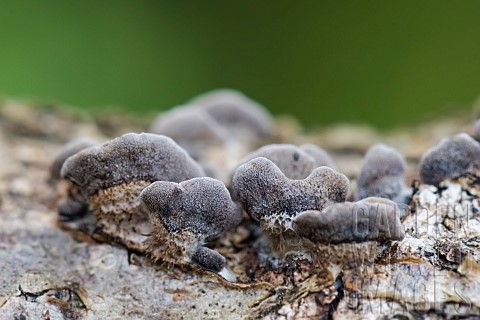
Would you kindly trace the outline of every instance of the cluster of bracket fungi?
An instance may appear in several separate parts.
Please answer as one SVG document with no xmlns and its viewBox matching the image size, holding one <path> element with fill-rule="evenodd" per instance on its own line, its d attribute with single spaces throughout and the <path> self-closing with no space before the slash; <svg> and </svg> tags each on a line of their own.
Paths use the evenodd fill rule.
<svg viewBox="0 0 480 320">
<path fill-rule="evenodd" d="M 103 143 L 83 139 L 71 142 L 58 154 L 51 166 L 51 178 L 64 187 L 64 193 L 57 206 L 62 222 L 90 216 L 94 233 L 149 256 L 155 261 L 163 261 L 173 264 L 194 264 L 207 271 L 225 274 L 226 262 L 224 255 L 208 247 L 208 243 L 246 221 L 258 230 L 269 247 L 269 254 L 280 261 L 291 253 L 313 261 L 325 260 L 325 248 L 348 243 L 369 245 L 373 250 L 385 243 L 403 240 L 405 233 L 400 219 L 404 213 L 398 205 L 408 201 L 413 192 L 405 183 L 405 159 L 393 148 L 380 144 L 372 146 L 366 155 L 357 180 L 353 202 L 346 201 L 350 186 L 348 178 L 337 171 L 334 162 L 327 152 L 315 145 L 266 144 L 252 151 L 266 141 L 270 141 L 274 126 L 272 118 L 263 107 L 240 93 L 232 90 L 218 90 L 193 99 L 189 103 L 161 114 L 154 121 L 148 133 L 129 133 Z M 462 133 L 445 139 L 425 154 L 420 162 L 420 178 L 427 184 L 439 185 L 444 179 L 457 177 L 480 169 L 480 145 L 475 137 Z"/>
</svg>

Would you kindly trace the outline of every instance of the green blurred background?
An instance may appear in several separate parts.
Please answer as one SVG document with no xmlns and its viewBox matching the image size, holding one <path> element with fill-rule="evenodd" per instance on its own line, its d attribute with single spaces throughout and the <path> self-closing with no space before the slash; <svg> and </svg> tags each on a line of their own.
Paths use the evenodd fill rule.
<svg viewBox="0 0 480 320">
<path fill-rule="evenodd" d="M 214 88 L 227 87 L 237 88 L 265 105 L 275 114 L 292 114 L 309 126 L 337 122 L 367 122 L 382 128 L 415 122 L 463 108 L 469 108 L 480 93 L 480 0 L 444 1 L 436 0 L 414 1 L 200 1 L 83 0 L 3 0 L 0 5 L 0 96 L 67 104 L 96 111 L 103 106 L 114 105 L 123 110 L 146 114 L 156 112 L 184 102 L 195 95 Z"/>
</svg>

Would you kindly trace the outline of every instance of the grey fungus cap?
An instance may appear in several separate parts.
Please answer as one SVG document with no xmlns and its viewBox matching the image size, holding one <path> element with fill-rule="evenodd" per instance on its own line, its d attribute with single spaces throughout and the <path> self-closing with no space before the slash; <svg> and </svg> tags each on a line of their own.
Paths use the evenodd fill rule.
<svg viewBox="0 0 480 320">
<path fill-rule="evenodd" d="M 109 141 L 99 146 L 91 147 L 79 152 L 65 161 L 61 173 L 62 177 L 70 181 L 84 192 L 93 195 L 96 191 L 130 181 L 140 180 L 155 181 L 162 180 L 178 182 L 205 175 L 203 170 L 188 154 L 185 150 L 180 147 L 170 138 L 160 135 L 144 133 L 129 133 Z"/>
<path fill-rule="evenodd" d="M 480 141 L 480 119 L 477 119 L 474 124 L 473 138 L 474 138 L 478 141 Z"/>
<path fill-rule="evenodd" d="M 173 243 L 177 250 L 168 246 L 160 253 L 164 259 L 182 262 L 194 262 L 204 269 L 215 272 L 220 272 L 225 264 L 225 258 L 216 251 L 203 247 L 206 242 L 215 238 L 225 231 L 234 227 L 242 221 L 242 209 L 233 202 L 228 191 L 223 183 L 212 178 L 203 177 L 189 180 L 178 183 L 162 181 L 155 182 L 143 190 L 140 196 L 143 208 L 147 212 L 154 227 L 149 241 L 149 251 L 154 252 L 159 248 L 164 248 L 165 243 Z"/>
<path fill-rule="evenodd" d="M 273 162 L 283 173 L 287 178 L 294 179 L 303 179 L 310 175 L 311 172 L 317 167 L 315 158 L 297 146 L 289 144 L 270 144 L 262 147 L 251 153 L 244 158 L 240 163 L 245 163 L 255 158 L 262 157 L 266 158 Z"/>
<path fill-rule="evenodd" d="M 212 146 L 223 145 L 226 141 L 227 130 L 219 124 L 209 113 L 195 105 L 186 105 L 176 107 L 157 116 L 150 128 L 150 132 L 165 135 L 171 138 L 182 147 L 190 153 L 191 157 L 198 158 L 205 149 Z"/>
<path fill-rule="evenodd" d="M 64 198 L 57 201 L 57 206 L 60 219 L 64 221 L 72 220 L 85 215 L 88 211 L 88 203 L 81 191 L 76 186 L 69 184 L 66 190 L 67 192 Z M 84 138 L 80 138 L 71 141 L 62 147 L 55 157 L 50 167 L 50 175 L 49 182 L 55 182 L 61 179 L 61 170 L 65 162 L 72 156 L 85 149 L 99 145 L 99 143 L 93 140 Z"/>
<path fill-rule="evenodd" d="M 395 202 L 383 198 L 369 197 L 357 202 L 351 202 L 337 203 L 329 206 L 321 212 L 312 210 L 303 212 L 297 215 L 293 223 L 294 229 L 297 234 L 314 242 L 325 244 L 334 244 L 358 242 L 373 241 L 384 242 L 390 240 L 401 240 L 405 237 L 405 233 L 399 217 L 399 210 Z"/>
<path fill-rule="evenodd" d="M 393 200 L 400 196 L 405 188 L 405 177 L 406 163 L 403 157 L 394 149 L 388 146 L 381 144 L 376 144 L 369 149 L 364 159 L 362 167 L 357 181 L 356 200 L 363 199 L 369 197 L 381 197 Z"/>
<path fill-rule="evenodd" d="M 330 155 L 323 149 L 314 144 L 304 144 L 300 146 L 301 149 L 314 158 L 316 165 L 316 167 L 325 166 L 329 167 L 333 169 L 336 169 L 335 163 L 333 161 Z"/>
<path fill-rule="evenodd" d="M 219 273 L 222 270 L 226 263 L 226 259 L 219 253 L 206 247 L 201 247 L 193 254 L 191 258 L 193 262 L 194 262 L 206 270 Z"/>
<path fill-rule="evenodd" d="M 420 176 L 422 181 L 427 184 L 437 185 L 443 180 L 447 178 L 455 178 L 467 173 L 474 173 L 480 169 L 480 143 L 464 132 L 459 134 L 445 138 L 436 146 L 428 150 L 422 157 L 420 164 Z"/>
<path fill-rule="evenodd" d="M 320 167 L 316 169 L 306 178 L 302 180 L 291 180 L 271 161 L 263 157 L 259 157 L 251 160 L 239 167 L 234 174 L 232 185 L 235 194 L 247 212 L 256 220 L 267 220 L 279 215 L 292 218 L 300 212 L 308 210 L 322 210 L 329 205 L 338 202 L 344 202 L 348 192 L 349 182 L 347 177 L 327 167 Z"/>
<path fill-rule="evenodd" d="M 233 202 L 228 191 L 223 183 L 212 178 L 206 177 L 196 178 L 178 183 L 163 181 L 158 181 L 153 183 L 142 191 L 140 195 L 141 200 L 144 207 L 149 214 L 151 218 L 159 220 L 168 232 L 175 233 L 188 232 L 199 235 L 206 241 L 214 238 L 223 232 L 235 226 L 241 222 L 242 216 L 240 208 Z"/>
<path fill-rule="evenodd" d="M 93 140 L 84 138 L 76 139 L 63 146 L 55 157 L 50 167 L 50 178 L 56 180 L 61 179 L 61 170 L 64 163 L 68 158 L 81 151 L 87 148 L 98 145 L 99 143 Z"/>
<path fill-rule="evenodd" d="M 80 217 L 87 213 L 88 208 L 88 204 L 84 201 L 77 199 L 65 198 L 58 201 L 57 204 L 59 217 L 61 220 L 66 221 Z"/>
<path fill-rule="evenodd" d="M 222 125 L 230 129 L 239 129 L 251 132 L 255 132 L 258 137 L 266 136 L 270 135 L 273 127 L 272 117 L 264 107 L 259 104 L 238 91 L 229 89 L 221 89 L 208 92 L 193 98 L 189 103 L 201 106 L 206 111 Z"/>
</svg>

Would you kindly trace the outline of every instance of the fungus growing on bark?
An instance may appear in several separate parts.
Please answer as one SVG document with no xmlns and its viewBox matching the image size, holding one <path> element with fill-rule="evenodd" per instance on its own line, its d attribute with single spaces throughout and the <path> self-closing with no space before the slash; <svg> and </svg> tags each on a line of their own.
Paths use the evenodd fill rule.
<svg viewBox="0 0 480 320">
<path fill-rule="evenodd" d="M 400 214 L 398 206 L 395 202 L 383 198 L 369 197 L 356 202 L 335 203 L 325 208 L 322 212 L 314 210 L 304 211 L 296 216 L 293 223 L 295 232 L 300 236 L 304 237 L 314 242 L 325 244 L 336 244 L 343 243 L 373 241 L 384 242 L 390 240 L 402 240 L 405 235 L 400 219 Z"/>
<path fill-rule="evenodd" d="M 217 272 L 221 272 L 224 267 L 226 263 L 226 259 L 218 252 L 213 250 L 206 247 L 201 247 L 192 255 L 191 260 L 198 265 L 204 269 L 208 271 Z"/>
<path fill-rule="evenodd" d="M 253 148 L 257 147 L 260 141 L 273 134 L 273 121 L 271 116 L 265 108 L 236 90 L 217 90 L 195 97 L 186 105 L 177 107 L 158 116 L 151 126 L 150 131 L 169 136 L 188 151 L 207 171 L 209 175 L 228 183 L 231 178 L 229 174 L 241 158 Z"/>
<path fill-rule="evenodd" d="M 345 203 L 349 185 L 348 179 L 343 175 L 325 166 L 314 169 L 310 175 L 302 180 L 290 180 L 273 162 L 262 157 L 250 160 L 236 170 L 232 184 L 233 191 L 247 213 L 255 220 L 260 221 L 260 226 L 268 240 L 260 242 L 272 248 L 270 256 L 282 259 L 291 254 L 304 258 L 336 264 L 356 264 L 375 260 L 378 242 L 403 239 L 404 233 L 400 221 L 400 211 L 396 203 L 387 199 L 371 197 L 355 203 Z M 359 257 L 355 252 L 362 252 Z"/>
<path fill-rule="evenodd" d="M 129 246 L 142 248 L 143 235 L 151 230 L 148 216 L 139 212 L 140 201 L 138 196 L 143 189 L 155 181 L 171 181 L 178 182 L 197 177 L 204 176 L 203 170 L 188 154 L 171 139 L 162 135 L 129 133 L 122 136 L 106 142 L 102 145 L 86 149 L 67 159 L 62 168 L 61 174 L 63 178 L 71 182 L 88 201 L 90 209 L 95 213 L 97 230 Z"/>
<path fill-rule="evenodd" d="M 260 222 L 264 230 L 268 230 L 274 233 L 280 233 L 286 229 L 291 229 L 291 222 L 299 212 L 309 210 L 317 210 L 321 211 L 329 205 L 338 202 L 344 202 L 348 193 L 349 183 L 347 177 L 327 167 L 316 168 L 309 176 L 302 180 L 294 180 L 287 178 L 283 172 L 271 161 L 263 157 L 259 157 L 251 160 L 239 167 L 234 174 L 232 185 L 235 194 L 243 207 L 252 218 Z"/>
<path fill-rule="evenodd" d="M 176 144 L 171 138 L 160 135 L 144 133 L 139 134 L 133 133 L 128 133 L 122 136 L 109 141 L 97 147 L 92 147 L 82 151 L 67 159 L 61 170 L 62 177 L 72 182 L 90 195 L 94 194 L 100 190 L 132 181 L 173 181 L 177 182 L 204 175 L 203 169 L 189 156 L 187 152 Z"/>
<path fill-rule="evenodd" d="M 77 187 L 71 184 L 66 185 L 62 184 L 61 191 L 65 193 L 64 197 L 57 202 L 58 213 L 61 219 L 68 220 L 83 216 L 87 211 L 88 207 L 87 200 L 77 188 Z M 98 144 L 95 140 L 81 138 L 72 141 L 63 146 L 54 159 L 50 167 L 50 183 L 55 182 L 61 179 L 61 170 L 63 165 L 68 158 L 87 148 L 98 145 Z"/>
<path fill-rule="evenodd" d="M 206 111 L 222 125 L 227 128 L 240 138 L 247 138 L 264 137 L 271 134 L 273 126 L 273 122 L 271 116 L 265 108 L 238 91 L 229 89 L 221 89 L 205 93 L 193 98 L 189 103 L 200 106 Z"/>
<path fill-rule="evenodd" d="M 266 145 L 247 155 L 240 163 L 245 163 L 253 159 L 260 157 L 264 157 L 274 163 L 283 173 L 287 178 L 296 180 L 297 179 L 303 179 L 310 175 L 311 172 L 317 167 L 315 158 L 297 146 L 289 144 L 269 144 L 271 145 Z"/>
<path fill-rule="evenodd" d="M 480 168 L 480 143 L 465 133 L 459 134 L 445 138 L 436 146 L 428 150 L 422 157 L 420 164 L 420 176 L 422 181 L 427 184 L 437 185 L 447 178 L 455 178 L 468 173 L 472 173 L 476 174 Z"/>
<path fill-rule="evenodd" d="M 323 149 L 314 144 L 305 144 L 301 146 L 300 147 L 300 148 L 315 159 L 316 167 L 325 166 L 329 167 L 333 169 L 337 169 L 330 155 Z"/>
<path fill-rule="evenodd" d="M 405 182 L 405 176 L 406 164 L 404 158 L 394 149 L 388 146 L 382 144 L 378 144 L 371 147 L 368 151 L 364 159 L 362 167 L 357 181 L 356 200 L 359 200 L 370 197 L 377 197 L 386 198 L 392 200 L 400 200 L 399 198 L 406 189 Z"/>
<path fill-rule="evenodd" d="M 204 151 L 208 152 L 208 148 L 215 146 L 221 146 L 226 143 L 227 130 L 223 127 L 207 112 L 197 106 L 189 105 L 179 106 L 157 116 L 157 117 L 151 125 L 150 130 L 153 133 L 165 135 L 171 138 L 184 149 L 193 157 L 197 159 L 201 156 Z"/>
<path fill-rule="evenodd" d="M 80 138 L 81 139 L 76 139 L 70 142 L 63 146 L 55 157 L 50 167 L 50 178 L 53 180 L 57 180 L 61 178 L 61 170 L 64 163 L 68 158 L 81 151 L 87 148 L 98 145 L 96 141 L 90 139 Z"/>
<path fill-rule="evenodd" d="M 220 254 L 202 246 L 207 242 L 217 237 L 225 231 L 234 227 L 241 222 L 242 217 L 241 210 L 232 200 L 228 191 L 222 182 L 208 177 L 190 179 L 179 183 L 163 181 L 156 181 L 143 190 L 140 196 L 143 208 L 149 214 L 153 227 L 151 235 L 147 241 L 147 250 L 154 260 L 161 259 L 168 262 L 179 263 L 189 263 L 193 261 L 205 269 L 218 272 L 224 267 L 225 260 Z"/>
</svg>

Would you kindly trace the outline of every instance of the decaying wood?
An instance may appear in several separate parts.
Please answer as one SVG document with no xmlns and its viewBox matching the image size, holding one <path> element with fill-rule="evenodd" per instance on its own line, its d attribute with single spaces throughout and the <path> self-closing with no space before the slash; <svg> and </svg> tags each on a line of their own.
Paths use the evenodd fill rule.
<svg viewBox="0 0 480 320">
<path fill-rule="evenodd" d="M 211 245 L 226 257 L 228 266 L 237 277 L 237 282 L 228 282 L 218 275 L 191 267 L 154 263 L 142 255 L 112 242 L 108 235 L 95 234 L 89 227 L 89 222 L 59 223 L 56 208 L 57 192 L 61 191 L 47 180 L 51 159 L 63 144 L 76 137 L 90 137 L 101 141 L 126 131 L 140 131 L 147 127 L 144 123 L 116 117 L 97 121 L 64 114 L 49 108 L 32 109 L 16 103 L 3 103 L 0 111 L 0 319 L 243 319 L 256 318 L 277 319 L 375 319 L 394 315 L 408 319 L 476 318 L 480 316 L 480 212 L 479 204 L 480 184 L 477 177 L 466 177 L 446 182 L 439 188 L 416 184 L 416 191 L 402 220 L 407 236 L 403 241 L 372 247 L 355 245 L 327 246 L 319 249 L 325 256 L 314 263 L 297 258 L 287 258 L 281 268 L 263 264 L 252 241 L 254 231 L 246 223 Z M 409 160 L 409 180 L 414 181 L 419 155 L 429 147 L 437 143 L 440 137 L 466 128 L 465 120 L 449 120 L 428 124 L 414 131 L 380 136 L 369 129 L 353 127 L 337 127 L 308 135 L 301 134 L 287 120 L 279 120 L 278 141 L 298 143 L 314 142 L 332 151 L 339 170 L 352 178 L 357 174 L 363 154 L 370 145 L 380 140 L 396 146 Z M 370 255 L 362 261 L 362 254 Z"/>
</svg>

